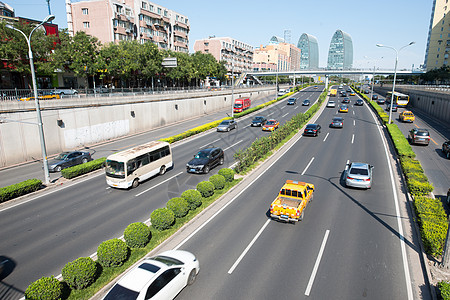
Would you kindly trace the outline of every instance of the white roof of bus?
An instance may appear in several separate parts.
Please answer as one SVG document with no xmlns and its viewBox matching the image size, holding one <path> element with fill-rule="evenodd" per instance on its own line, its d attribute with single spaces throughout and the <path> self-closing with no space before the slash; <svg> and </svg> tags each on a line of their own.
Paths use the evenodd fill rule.
<svg viewBox="0 0 450 300">
<path fill-rule="evenodd" d="M 127 161 L 131 158 L 136 157 L 149 152 L 160 148 L 164 146 L 169 145 L 169 143 L 161 141 L 153 141 L 148 143 L 133 147 L 134 148 L 127 149 L 113 154 L 107 157 L 107 160 L 121 161 L 123 162 Z"/>
</svg>

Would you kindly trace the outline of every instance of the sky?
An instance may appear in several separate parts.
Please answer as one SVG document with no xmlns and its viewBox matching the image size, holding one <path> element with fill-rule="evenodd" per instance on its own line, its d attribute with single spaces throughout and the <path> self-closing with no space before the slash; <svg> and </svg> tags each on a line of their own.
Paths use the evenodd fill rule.
<svg viewBox="0 0 450 300">
<path fill-rule="evenodd" d="M 339 29 L 349 34 L 353 42 L 353 67 L 365 69 L 394 69 L 395 59 L 395 51 L 387 48 L 378 48 L 376 43 L 390 46 L 398 50 L 412 41 L 416 43 L 399 51 L 398 70 L 416 68 L 423 64 L 424 60 L 431 16 L 432 0 L 381 0 L 373 1 L 351 0 L 280 0 L 274 1 L 258 0 L 229 0 L 225 2 L 192 0 L 156 0 L 152 2 L 188 17 L 191 28 L 189 35 L 191 53 L 195 41 L 213 36 L 220 37 L 231 37 L 254 47 L 266 46 L 272 36 L 284 37 L 285 30 L 289 30 L 292 44 L 296 45 L 301 35 L 305 32 L 316 37 L 319 45 L 319 67 L 326 67 L 329 45 L 335 32 Z M 47 0 L 0 0 L 16 9 L 14 15 L 42 21 L 48 14 Z M 54 21 L 61 28 L 67 28 L 65 0 L 50 0 L 51 13 L 56 17 Z M 72 0 L 73 3 L 81 0 Z"/>
</svg>

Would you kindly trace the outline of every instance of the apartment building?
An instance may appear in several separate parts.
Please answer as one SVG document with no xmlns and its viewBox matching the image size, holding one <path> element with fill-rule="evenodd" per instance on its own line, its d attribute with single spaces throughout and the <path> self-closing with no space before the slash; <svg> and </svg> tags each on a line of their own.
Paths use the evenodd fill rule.
<svg viewBox="0 0 450 300">
<path fill-rule="evenodd" d="M 194 50 L 195 52 L 199 51 L 203 53 L 210 53 L 215 57 L 217 61 L 224 61 L 226 69 L 231 72 L 232 68 L 234 73 L 244 73 L 252 70 L 253 54 L 253 47 L 245 43 L 229 37 L 208 37 L 210 38 L 195 41 L 194 46 Z"/>
<path fill-rule="evenodd" d="M 275 66 L 275 70 L 280 71 L 293 71 L 300 70 L 301 58 L 301 50 L 293 45 L 289 43 L 285 43 L 283 39 L 275 36 L 271 38 L 271 39 L 268 45 L 264 47 L 263 45 L 255 49 L 255 52 L 253 62 L 253 67 L 256 71 L 262 66 L 271 70 L 273 70 L 273 66 Z"/>
<path fill-rule="evenodd" d="M 433 0 L 432 13 L 430 21 L 426 50 L 425 59 L 424 61 L 426 72 L 434 69 L 438 69 L 444 66 L 449 66 L 450 42 L 450 5 L 448 0 Z"/>
<path fill-rule="evenodd" d="M 69 34 L 73 35 L 79 31 L 83 31 L 92 36 L 96 37 L 104 44 L 113 42 L 117 43 L 123 40 L 137 40 L 141 43 L 151 42 L 156 44 L 159 49 L 165 49 L 180 52 L 189 53 L 189 35 L 190 27 L 188 17 L 152 2 L 145 0 L 83 0 L 79 1 L 73 0 L 66 0 L 66 8 Z"/>
</svg>

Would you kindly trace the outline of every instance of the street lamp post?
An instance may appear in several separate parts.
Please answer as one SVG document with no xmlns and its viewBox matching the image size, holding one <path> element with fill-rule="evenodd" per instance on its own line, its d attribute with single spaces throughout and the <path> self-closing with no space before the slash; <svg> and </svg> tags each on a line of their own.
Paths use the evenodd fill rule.
<svg viewBox="0 0 450 300">
<path fill-rule="evenodd" d="M 31 31 L 28 38 L 25 33 L 10 24 L 5 25 L 7 28 L 15 30 L 21 33 L 25 38 L 27 42 L 28 46 L 28 51 L 31 73 L 32 77 L 33 89 L 35 101 L 39 131 L 41 147 L 42 157 L 43 155 L 44 180 L 46 184 L 50 183 L 50 177 L 49 173 L 47 157 L 47 153 L 45 143 L 42 119 L 38 97 L 37 92 L 36 78 L 33 59 L 33 54 L 31 48 L 31 37 L 35 30 L 47 22 L 51 22 L 55 17 L 54 15 L 49 15 L 38 25 Z"/>
<path fill-rule="evenodd" d="M 232 96 L 231 100 L 232 108 L 231 115 L 233 119 L 234 117 L 234 63 L 232 60 Z"/>
<path fill-rule="evenodd" d="M 392 119 L 392 112 L 393 100 L 394 96 L 396 79 L 396 75 L 398 60 L 398 53 L 404 48 L 411 45 L 415 44 L 415 42 L 410 42 L 409 44 L 402 47 L 398 50 L 393 47 L 380 44 L 376 44 L 377 47 L 382 47 L 389 48 L 395 51 L 396 55 L 395 65 L 394 70 L 394 75 L 392 93 L 390 103 L 389 115 L 389 119 L 388 124 L 390 124 Z"/>
</svg>

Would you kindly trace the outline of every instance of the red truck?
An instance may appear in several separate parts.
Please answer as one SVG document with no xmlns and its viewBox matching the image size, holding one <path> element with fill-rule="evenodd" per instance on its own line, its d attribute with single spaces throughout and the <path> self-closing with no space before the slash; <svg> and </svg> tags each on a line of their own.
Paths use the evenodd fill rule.
<svg viewBox="0 0 450 300">
<path fill-rule="evenodd" d="M 238 98 L 240 99 L 235 99 L 235 102 L 233 108 L 235 113 L 236 112 L 242 112 L 247 109 L 250 108 L 251 104 L 251 100 L 248 98 Z"/>
</svg>

